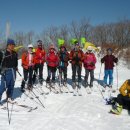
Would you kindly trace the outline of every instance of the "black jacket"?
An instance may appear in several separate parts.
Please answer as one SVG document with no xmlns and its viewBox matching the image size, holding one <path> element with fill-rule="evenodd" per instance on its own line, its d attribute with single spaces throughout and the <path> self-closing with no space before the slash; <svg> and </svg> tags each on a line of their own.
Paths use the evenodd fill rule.
<svg viewBox="0 0 130 130">
<path fill-rule="evenodd" d="M 4 52 L 0 52 L 0 65 L 3 65 L 0 67 L 5 68 L 17 68 L 18 64 L 18 56 L 16 52 L 14 51 L 10 52 L 7 50 Z M 2 63 L 1 64 L 1 62 L 2 62 Z"/>
</svg>

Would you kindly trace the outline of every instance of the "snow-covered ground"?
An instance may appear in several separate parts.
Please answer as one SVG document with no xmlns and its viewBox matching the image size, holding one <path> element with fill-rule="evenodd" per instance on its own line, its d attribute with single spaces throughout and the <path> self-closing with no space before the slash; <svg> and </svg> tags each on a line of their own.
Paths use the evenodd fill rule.
<svg viewBox="0 0 130 130">
<path fill-rule="evenodd" d="M 116 115 L 110 114 L 108 113 L 111 107 L 112 106 L 106 105 L 100 93 L 99 88 L 102 88 L 101 87 L 100 83 L 98 86 L 97 80 L 99 80 L 101 84 L 104 75 L 103 70 L 104 72 L 104 66 L 101 67 L 101 63 L 98 61 L 96 65 L 95 74 L 94 88 L 91 94 L 87 94 L 83 86 L 82 89 L 82 96 L 75 96 L 71 93 L 53 94 L 55 93 L 51 92 L 47 95 L 40 95 L 38 91 L 40 89 L 34 89 L 35 93 L 39 96 L 39 98 L 43 103 L 45 107 L 45 108 L 42 107 L 37 100 L 35 98 L 35 102 L 21 93 L 19 89 L 21 84 L 22 77 L 21 77 L 17 74 L 16 84 L 15 86 L 14 93 L 14 97 L 18 104 L 23 104 L 34 107 L 36 106 L 39 108 L 31 112 L 27 112 L 27 109 L 16 105 L 13 105 L 13 109 L 11 104 L 9 104 L 9 108 L 13 110 L 11 116 L 11 121 L 10 126 L 8 122 L 8 117 L 7 110 L 4 110 L 0 109 L 0 130 L 90 130 L 129 130 L 130 128 L 130 116 L 127 110 L 123 110 L 122 114 L 120 115 Z M 114 88 L 117 89 L 126 79 L 130 78 L 130 70 L 128 70 L 120 61 L 119 65 L 114 68 Z M 71 91 L 72 90 L 71 83 L 71 67 L 69 64 L 68 71 L 68 87 Z M 46 65 L 44 67 L 44 79 L 46 79 L 47 74 Z M 44 91 L 49 92 L 49 91 L 45 86 L 45 82 L 41 89 L 44 89 Z M 19 62 L 19 70 L 22 74 L 22 70 L 20 60 Z M 107 93 L 104 93 L 105 98 L 106 97 L 110 95 Z M 118 94 L 118 90 L 117 92 L 112 96 L 116 96 Z M 82 71 L 82 75 L 84 76 L 84 68 Z M 5 94 L 4 93 L 3 98 L 4 99 L 5 98 Z M 100 73 L 99 75 L 100 71 L 101 69 L 101 75 Z"/>
</svg>

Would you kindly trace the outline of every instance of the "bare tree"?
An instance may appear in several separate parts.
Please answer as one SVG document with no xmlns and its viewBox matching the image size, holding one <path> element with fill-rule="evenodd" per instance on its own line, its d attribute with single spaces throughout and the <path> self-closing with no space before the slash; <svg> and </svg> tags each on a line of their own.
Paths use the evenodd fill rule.
<svg viewBox="0 0 130 130">
<path fill-rule="evenodd" d="M 28 44 L 32 44 L 34 41 L 34 37 L 35 33 L 32 31 L 31 31 L 27 33 L 26 36 L 26 42 L 27 46 Z"/>
</svg>

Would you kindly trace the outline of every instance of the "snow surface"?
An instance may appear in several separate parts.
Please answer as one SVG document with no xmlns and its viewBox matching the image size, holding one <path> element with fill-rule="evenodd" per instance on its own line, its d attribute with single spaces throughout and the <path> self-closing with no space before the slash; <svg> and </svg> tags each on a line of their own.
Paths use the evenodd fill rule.
<svg viewBox="0 0 130 130">
<path fill-rule="evenodd" d="M 116 115 L 110 114 L 108 113 L 112 106 L 106 105 L 100 93 L 99 88 L 101 88 L 102 81 L 104 74 L 104 66 L 101 67 L 101 64 L 99 59 L 96 64 L 95 75 L 94 87 L 91 94 L 87 94 L 83 86 L 82 89 L 82 96 L 73 96 L 73 93 L 69 93 L 55 94 L 51 92 L 47 95 L 40 95 L 36 89 L 34 90 L 40 98 L 40 99 L 43 103 L 45 107 L 46 108 L 44 108 L 40 106 L 38 101 L 36 102 L 35 102 L 28 98 L 23 94 L 21 93 L 19 89 L 21 84 L 22 78 L 17 73 L 17 77 L 14 92 L 14 97 L 16 101 L 20 104 L 25 104 L 29 106 L 37 107 L 39 108 L 31 112 L 27 112 L 27 109 L 14 105 L 13 104 L 13 109 L 11 117 L 11 122 L 9 126 L 7 111 L 5 110 L 0 109 L 0 130 L 130 130 L 130 116 L 127 110 L 123 110 L 122 114 L 120 115 Z M 130 70 L 129 70 L 120 62 L 118 66 L 115 66 L 114 73 L 114 88 L 117 89 L 126 79 L 130 78 Z M 71 91 L 72 90 L 71 83 L 71 65 L 69 65 L 68 70 L 68 87 Z M 44 79 L 46 79 L 47 74 L 46 65 L 44 67 Z M 45 81 L 42 87 L 44 91 L 49 92 L 49 91 L 45 86 Z M 21 61 L 19 61 L 19 70 L 22 75 Z M 109 92 L 105 93 L 107 92 L 103 93 L 105 97 L 109 96 Z M 117 92 L 112 96 L 116 96 L 118 94 L 118 90 Z M 82 75 L 84 76 L 84 68 L 82 71 Z M 11 104 L 9 104 L 10 109 L 12 108 Z M 99 80 L 99 84 L 98 86 L 97 80 Z M 3 98 L 4 99 L 5 98 L 5 94 L 4 93 Z M 100 73 L 99 75 L 100 71 L 101 69 L 101 75 Z M 15 112 L 18 110 L 20 112 Z"/>
</svg>

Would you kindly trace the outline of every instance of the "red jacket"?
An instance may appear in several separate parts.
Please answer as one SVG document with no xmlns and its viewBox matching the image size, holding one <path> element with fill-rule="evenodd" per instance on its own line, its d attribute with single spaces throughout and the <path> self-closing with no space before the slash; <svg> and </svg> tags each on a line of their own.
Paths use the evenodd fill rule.
<svg viewBox="0 0 130 130">
<path fill-rule="evenodd" d="M 44 64 L 45 60 L 45 53 L 46 55 L 45 50 L 42 50 L 38 48 L 37 47 L 35 54 L 35 63 L 38 64 Z"/>
<path fill-rule="evenodd" d="M 57 52 L 49 52 L 46 58 L 46 62 L 48 66 L 53 67 L 57 67 L 59 64 L 59 58 L 57 54 L 55 53 Z"/>
<path fill-rule="evenodd" d="M 114 65 L 114 61 L 116 64 L 118 61 L 118 59 L 113 55 L 107 55 L 105 56 L 101 59 L 102 64 L 103 63 L 105 63 L 105 69 L 113 69 Z"/>
<path fill-rule="evenodd" d="M 95 69 L 96 58 L 94 54 L 95 53 L 85 53 L 84 58 L 84 66 L 86 69 L 93 70 Z"/>
<path fill-rule="evenodd" d="M 74 49 L 70 52 L 69 59 L 70 59 L 72 64 L 80 64 L 78 65 L 82 66 L 82 63 L 84 58 L 84 54 L 82 50 L 75 51 L 75 49 Z"/>
</svg>

